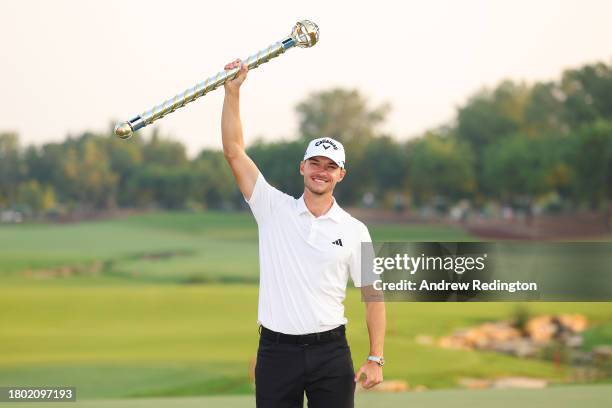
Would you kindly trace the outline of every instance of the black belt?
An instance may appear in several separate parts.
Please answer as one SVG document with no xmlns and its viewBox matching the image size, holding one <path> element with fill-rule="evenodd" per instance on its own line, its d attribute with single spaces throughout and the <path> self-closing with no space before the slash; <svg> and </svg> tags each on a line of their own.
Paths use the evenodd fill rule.
<svg viewBox="0 0 612 408">
<path fill-rule="evenodd" d="M 260 334 L 262 337 L 277 343 L 292 344 L 298 344 L 305 345 L 325 343 L 340 339 L 345 337 L 345 326 L 341 324 L 341 326 L 327 331 L 300 335 L 292 335 L 276 332 L 268 329 L 263 326 L 260 326 Z"/>
</svg>

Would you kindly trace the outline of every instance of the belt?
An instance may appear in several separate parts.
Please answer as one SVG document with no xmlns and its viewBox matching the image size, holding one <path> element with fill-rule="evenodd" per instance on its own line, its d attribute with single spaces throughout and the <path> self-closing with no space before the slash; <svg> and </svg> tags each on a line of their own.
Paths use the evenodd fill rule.
<svg viewBox="0 0 612 408">
<path fill-rule="evenodd" d="M 345 326 L 342 325 L 334 329 L 322 332 L 299 335 L 292 335 L 276 332 L 268 329 L 263 326 L 260 326 L 260 336 L 277 343 L 292 344 L 298 344 L 305 345 L 325 343 L 340 339 L 345 337 Z"/>
</svg>

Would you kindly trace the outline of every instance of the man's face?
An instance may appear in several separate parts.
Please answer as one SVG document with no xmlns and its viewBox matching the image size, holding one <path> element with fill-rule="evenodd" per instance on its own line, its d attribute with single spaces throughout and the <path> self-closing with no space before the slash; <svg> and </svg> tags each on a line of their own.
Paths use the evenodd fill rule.
<svg viewBox="0 0 612 408">
<path fill-rule="evenodd" d="M 341 169 L 333 160 L 323 156 L 316 156 L 300 162 L 300 174 L 304 176 L 304 184 L 306 188 L 314 194 L 321 195 L 334 191 L 335 185 L 343 179 L 346 172 L 345 169 Z"/>
</svg>

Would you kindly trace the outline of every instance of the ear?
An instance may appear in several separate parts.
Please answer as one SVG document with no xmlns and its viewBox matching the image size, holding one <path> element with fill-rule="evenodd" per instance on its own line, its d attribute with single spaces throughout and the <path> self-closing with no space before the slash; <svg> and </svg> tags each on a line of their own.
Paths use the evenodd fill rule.
<svg viewBox="0 0 612 408">
<path fill-rule="evenodd" d="M 299 166 L 299 170 L 301 175 L 304 175 L 304 169 L 305 161 L 301 161 Z"/>
<path fill-rule="evenodd" d="M 342 168 L 341 170 L 340 168 L 340 175 L 337 182 L 341 182 L 345 176 L 346 174 L 346 169 Z"/>
</svg>

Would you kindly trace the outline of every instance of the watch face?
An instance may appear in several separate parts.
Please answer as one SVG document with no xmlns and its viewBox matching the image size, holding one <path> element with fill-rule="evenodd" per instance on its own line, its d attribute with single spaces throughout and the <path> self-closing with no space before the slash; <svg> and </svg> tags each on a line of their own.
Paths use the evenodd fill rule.
<svg viewBox="0 0 612 408">
<path fill-rule="evenodd" d="M 385 362 L 384 360 L 385 359 L 381 357 L 378 363 L 381 367 L 383 366 Z"/>
</svg>

